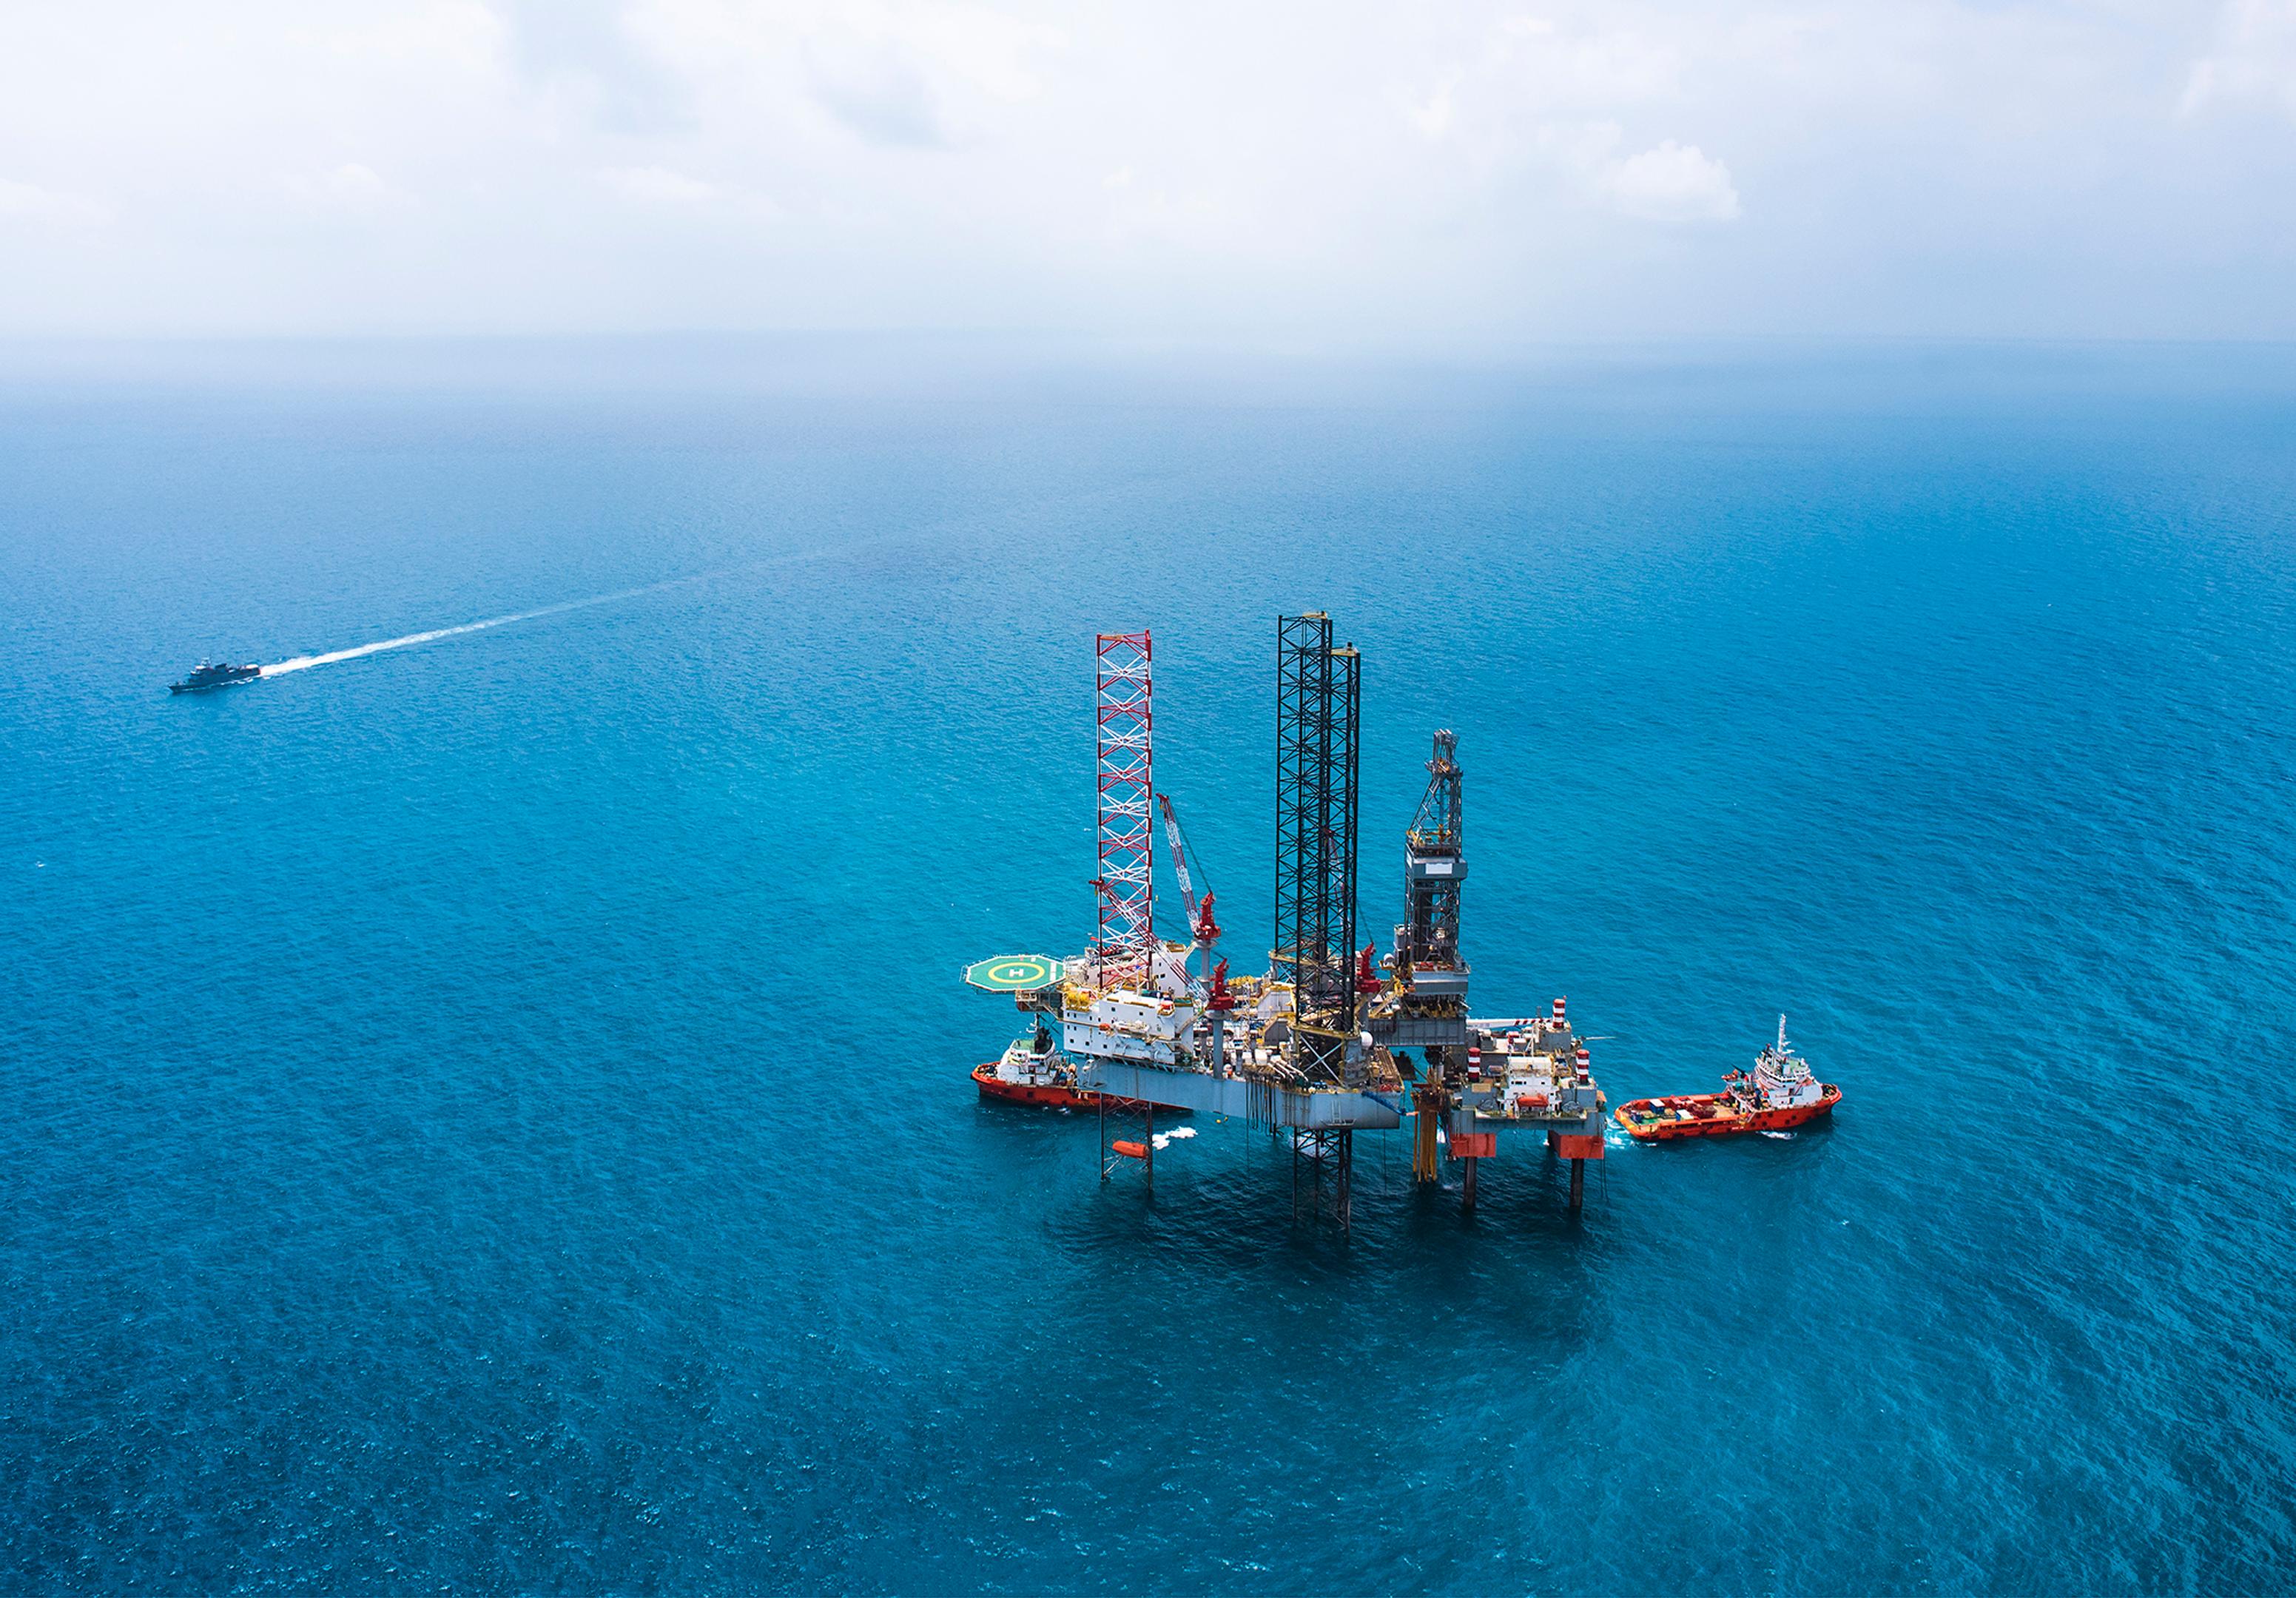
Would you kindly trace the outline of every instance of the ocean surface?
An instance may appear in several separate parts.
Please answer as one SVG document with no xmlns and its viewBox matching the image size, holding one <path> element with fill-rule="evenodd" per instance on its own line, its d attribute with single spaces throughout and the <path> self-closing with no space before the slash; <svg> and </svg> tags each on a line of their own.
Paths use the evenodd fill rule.
<svg viewBox="0 0 2296 1598">
<path fill-rule="evenodd" d="M 823 343 L 715 355 L 689 382 L 673 349 L 620 383 L 614 350 L 496 352 L 474 369 L 308 356 L 0 366 L 0 1587 L 12 1593 L 2276 1593 L 2296 1581 L 2296 350 L 1971 348 L 1593 353 L 1472 373 L 1197 369 L 1175 360 L 921 368 Z M 1361 919 L 1386 944 L 1431 730 L 1456 728 L 1466 778 L 1465 940 L 1481 1014 L 1568 1001 L 1611 1099 L 1709 1087 L 1788 1025 L 1845 1102 L 1827 1129 L 1707 1146 L 1609 1149 L 1573 1218 L 1561 1165 L 1515 1145 L 1483 1171 L 1479 1213 L 1411 1184 L 1402 1135 L 1361 1137 L 1352 1233 L 1293 1209 L 1286 1160 L 1264 1131 L 1206 1119 L 1140 1181 L 1099 1182 L 1091 1121 L 980 1102 L 967 1076 L 1020 1019 L 958 973 L 990 953 L 1073 950 L 1091 918 L 1091 633 L 1153 627 L 1159 780 L 1178 800 L 1242 970 L 1258 966 L 1272 918 L 1274 619 L 1323 608 L 1365 653 Z M 203 653 L 275 663 L 553 607 L 547 613 L 176 700 L 163 687 Z"/>
</svg>

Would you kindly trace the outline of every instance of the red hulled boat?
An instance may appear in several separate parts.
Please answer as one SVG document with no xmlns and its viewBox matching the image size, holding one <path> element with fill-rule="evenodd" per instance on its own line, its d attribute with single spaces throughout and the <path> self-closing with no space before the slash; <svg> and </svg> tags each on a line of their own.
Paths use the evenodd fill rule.
<svg viewBox="0 0 2296 1598">
<path fill-rule="evenodd" d="M 1102 1095 L 1077 1090 L 1075 1067 L 1067 1056 L 1052 1048 L 1048 1031 L 1016 1039 L 999 1060 L 981 1063 L 971 1072 L 982 1097 L 1050 1109 L 1098 1110 Z M 1150 1107 L 1145 1102 L 1109 1096 L 1107 1109 L 1137 1115 Z M 1186 1114 L 1185 1107 L 1156 1105 L 1165 1114 Z"/>
<path fill-rule="evenodd" d="M 1829 1114 L 1843 1095 L 1839 1086 L 1816 1081 L 1806 1060 L 1786 1044 L 1784 1017 L 1781 1014 L 1777 1043 L 1760 1053 L 1753 1072 L 1729 1072 L 1722 1093 L 1635 1100 L 1620 1107 L 1613 1118 L 1632 1137 L 1643 1142 L 1789 1130 Z"/>
</svg>

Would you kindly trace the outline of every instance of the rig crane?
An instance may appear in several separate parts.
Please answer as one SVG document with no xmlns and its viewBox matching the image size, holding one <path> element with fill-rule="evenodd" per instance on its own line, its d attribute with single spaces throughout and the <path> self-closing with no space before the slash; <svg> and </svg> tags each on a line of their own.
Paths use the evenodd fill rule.
<svg viewBox="0 0 2296 1598">
<path fill-rule="evenodd" d="M 1187 843 L 1169 796 L 1159 791 L 1157 799 L 1170 846 L 1172 864 L 1190 925 L 1192 941 L 1206 956 L 1208 982 L 1210 971 L 1210 952 L 1221 934 L 1213 916 L 1214 897 L 1208 878 L 1200 905 L 1189 864 L 1194 859 L 1198 873 L 1202 869 Z"/>
<path fill-rule="evenodd" d="M 1215 1076 L 1226 1076 L 1227 1068 L 1224 1033 L 1227 1014 L 1235 1008 L 1235 1000 L 1226 987 L 1227 961 L 1221 957 L 1215 965 L 1213 950 L 1221 932 L 1214 918 L 1214 897 L 1207 876 L 1201 903 L 1197 898 L 1191 861 L 1200 875 L 1202 866 L 1187 843 L 1169 796 L 1160 791 L 1157 796 L 1170 848 L 1170 857 L 1188 917 L 1194 950 L 1202 952 L 1205 969 L 1203 988 L 1210 1057 Z"/>
</svg>

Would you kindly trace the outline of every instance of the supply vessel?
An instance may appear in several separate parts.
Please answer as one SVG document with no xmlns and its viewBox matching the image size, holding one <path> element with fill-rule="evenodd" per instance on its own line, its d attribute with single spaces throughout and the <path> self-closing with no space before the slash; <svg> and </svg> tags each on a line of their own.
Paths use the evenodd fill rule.
<svg viewBox="0 0 2296 1598">
<path fill-rule="evenodd" d="M 1076 1065 L 1066 1054 L 1054 1048 L 1049 1029 L 1040 1026 L 1036 1032 L 1018 1037 L 997 1060 L 980 1064 L 971 1072 L 982 1097 L 1050 1109 L 1097 1110 L 1100 1095 L 1078 1090 Z M 1138 1115 L 1149 1107 L 1143 1102 L 1111 1096 L 1106 1106 L 1110 1110 Z M 1184 1108 L 1158 1105 L 1168 1113 L 1187 1113 Z"/>
<path fill-rule="evenodd" d="M 203 659 L 182 681 L 169 684 L 170 693 L 204 692 L 254 680 L 261 676 L 261 667 L 251 664 L 213 663 Z"/>
<path fill-rule="evenodd" d="M 1781 1014 L 1776 1042 L 1761 1052 L 1752 1072 L 1733 1071 L 1726 1075 L 1721 1093 L 1641 1099 L 1627 1102 L 1615 1112 L 1616 1122 L 1635 1139 L 1644 1142 L 1788 1130 L 1829 1114 L 1843 1095 L 1838 1085 L 1817 1082 L 1806 1060 L 1787 1044 L 1784 1016 Z"/>
</svg>

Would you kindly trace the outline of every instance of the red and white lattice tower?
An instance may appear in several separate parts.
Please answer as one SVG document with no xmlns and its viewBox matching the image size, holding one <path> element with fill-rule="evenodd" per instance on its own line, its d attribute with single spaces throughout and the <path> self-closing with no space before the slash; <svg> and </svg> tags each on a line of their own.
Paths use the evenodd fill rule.
<svg viewBox="0 0 2296 1598">
<path fill-rule="evenodd" d="M 1103 988 L 1126 977 L 1146 981 L 1153 946 L 1152 889 L 1151 635 L 1146 632 L 1097 635 L 1097 746 L 1098 955 Z"/>
</svg>

